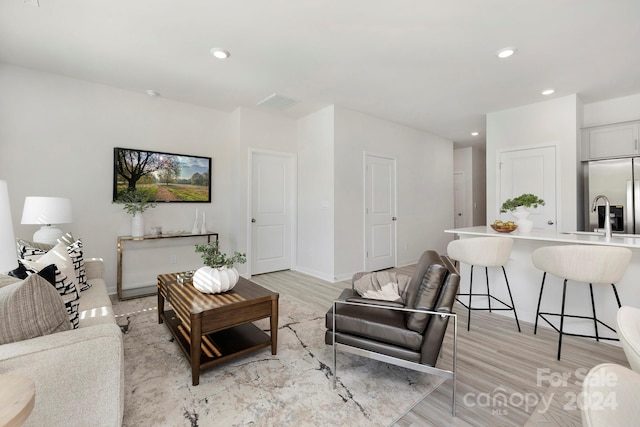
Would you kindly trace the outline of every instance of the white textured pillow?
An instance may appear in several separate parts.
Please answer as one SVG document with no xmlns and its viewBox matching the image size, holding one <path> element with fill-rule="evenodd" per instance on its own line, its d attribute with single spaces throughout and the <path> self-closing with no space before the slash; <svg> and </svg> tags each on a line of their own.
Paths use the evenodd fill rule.
<svg viewBox="0 0 640 427">
<path fill-rule="evenodd" d="M 26 256 L 25 259 L 29 261 L 36 261 L 44 265 L 55 264 L 58 268 L 75 286 L 79 288 L 73 262 L 68 252 L 66 243 L 61 242 L 56 245 L 44 255 L 38 255 Z"/>
</svg>

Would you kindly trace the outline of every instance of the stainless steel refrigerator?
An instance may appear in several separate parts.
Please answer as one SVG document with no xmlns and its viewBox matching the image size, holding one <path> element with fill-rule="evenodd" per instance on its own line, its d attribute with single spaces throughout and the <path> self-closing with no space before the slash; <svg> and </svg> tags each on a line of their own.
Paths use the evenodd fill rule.
<svg viewBox="0 0 640 427">
<path fill-rule="evenodd" d="M 597 195 L 604 195 L 610 200 L 611 210 L 609 220 L 612 224 L 613 233 L 634 234 L 640 234 L 640 158 L 631 158 L 594 161 L 587 162 L 585 173 L 585 222 L 587 231 L 593 231 L 597 228 L 604 228 L 605 217 L 604 212 L 605 205 L 603 201 L 599 201 L 596 212 L 592 212 L 592 202 Z"/>
</svg>

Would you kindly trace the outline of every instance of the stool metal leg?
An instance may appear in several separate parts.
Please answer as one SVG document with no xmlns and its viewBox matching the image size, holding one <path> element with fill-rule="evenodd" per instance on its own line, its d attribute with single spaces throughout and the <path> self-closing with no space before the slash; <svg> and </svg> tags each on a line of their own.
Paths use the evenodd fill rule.
<svg viewBox="0 0 640 427">
<path fill-rule="evenodd" d="M 471 312 L 472 296 L 473 270 L 474 265 L 470 265 L 470 282 L 469 297 L 468 310 L 468 314 L 467 331 L 470 331 L 470 322 Z"/>
<path fill-rule="evenodd" d="M 534 334 L 538 333 L 537 332 L 538 321 L 540 309 L 541 300 L 543 292 L 544 284 L 545 284 L 546 272 L 544 272 L 543 275 L 540 291 L 538 302 L 537 306 L 535 323 L 534 330 Z"/>
<path fill-rule="evenodd" d="M 491 313 L 492 312 L 491 303 L 491 295 L 489 287 L 488 269 L 489 268 L 485 266 L 486 288 L 487 288 L 488 307 L 488 311 Z"/>
<path fill-rule="evenodd" d="M 612 283 L 611 285 L 613 289 L 617 303 L 619 308 L 621 308 L 621 304 L 620 299 L 618 295 L 617 288 L 616 290 L 615 284 Z"/>
<path fill-rule="evenodd" d="M 598 324 L 593 294 L 593 290 L 592 285 L 593 284 L 589 283 L 590 294 L 591 298 L 591 302 L 593 315 L 593 319 L 595 328 L 595 337 L 597 342 L 599 342 Z"/>
<path fill-rule="evenodd" d="M 558 346 L 557 360 L 560 360 L 561 354 L 561 349 L 563 332 L 564 314 L 565 307 L 566 291 L 567 279 L 565 279 L 563 285 L 563 292 L 561 309 L 560 326 Z"/>
<path fill-rule="evenodd" d="M 502 266 L 502 270 L 504 275 L 506 284 L 510 299 L 512 309 L 513 309 L 514 315 L 516 322 L 519 333 L 521 330 L 519 323 L 515 306 L 512 296 L 512 295 L 504 266 Z"/>
</svg>

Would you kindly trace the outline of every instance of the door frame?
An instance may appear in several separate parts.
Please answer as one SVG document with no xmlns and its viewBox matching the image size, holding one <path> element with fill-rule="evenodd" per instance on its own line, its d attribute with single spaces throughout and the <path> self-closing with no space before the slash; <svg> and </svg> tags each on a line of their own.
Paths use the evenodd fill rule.
<svg viewBox="0 0 640 427">
<path fill-rule="evenodd" d="M 297 265 L 297 155 L 298 154 L 264 149 L 248 148 L 247 191 L 247 212 L 246 216 L 247 222 L 247 274 L 249 278 L 252 276 L 251 265 L 251 258 L 253 250 L 252 243 L 252 225 L 251 220 L 253 212 L 253 189 L 252 185 L 253 181 L 253 159 L 255 154 L 263 154 L 287 158 L 291 167 L 289 179 L 290 181 L 290 212 L 291 218 L 290 231 L 290 263 L 289 268 L 292 269 Z"/>
<path fill-rule="evenodd" d="M 555 226 L 556 232 L 563 229 L 561 212 L 562 208 L 559 202 L 562 198 L 562 184 L 561 167 L 559 157 L 561 155 L 560 148 L 560 144 L 552 142 L 545 143 L 508 147 L 506 148 L 496 149 L 495 166 L 496 175 L 495 186 L 495 197 L 494 218 L 500 218 L 500 210 L 502 203 L 499 199 L 500 194 L 501 176 L 500 162 L 502 154 L 511 152 L 545 148 L 554 148 L 555 162 Z"/>
<path fill-rule="evenodd" d="M 363 165 L 362 174 L 363 191 L 362 195 L 363 231 L 363 250 L 362 254 L 363 258 L 363 271 L 367 271 L 367 244 L 366 203 L 366 197 L 367 189 L 366 185 L 367 179 L 367 171 L 366 169 L 368 156 L 383 158 L 394 161 L 393 162 L 394 195 L 393 206 L 396 218 L 398 215 L 398 210 L 397 201 L 398 195 L 397 186 L 397 159 L 386 155 L 373 152 L 363 151 Z M 394 233 L 394 241 L 392 244 L 394 248 L 393 267 L 397 267 L 398 265 L 397 259 L 398 255 L 397 240 L 398 242 L 398 220 L 393 221 Z"/>
</svg>

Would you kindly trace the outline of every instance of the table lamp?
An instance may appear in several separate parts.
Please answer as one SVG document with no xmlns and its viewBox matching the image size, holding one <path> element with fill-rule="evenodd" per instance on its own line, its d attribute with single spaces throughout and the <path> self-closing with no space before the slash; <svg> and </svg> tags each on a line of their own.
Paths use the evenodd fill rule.
<svg viewBox="0 0 640 427">
<path fill-rule="evenodd" d="M 73 219 L 72 216 L 71 199 L 67 198 L 53 197 L 26 197 L 24 205 L 21 224 L 41 224 L 42 226 L 33 236 L 33 241 L 39 243 L 56 244 L 58 239 L 65 233 L 51 224 L 58 224 L 71 223 Z"/>
<path fill-rule="evenodd" d="M 0 179 L 0 272 L 5 273 L 15 269 L 18 265 L 15 239 L 9 202 L 8 190 L 6 181 Z"/>
</svg>

